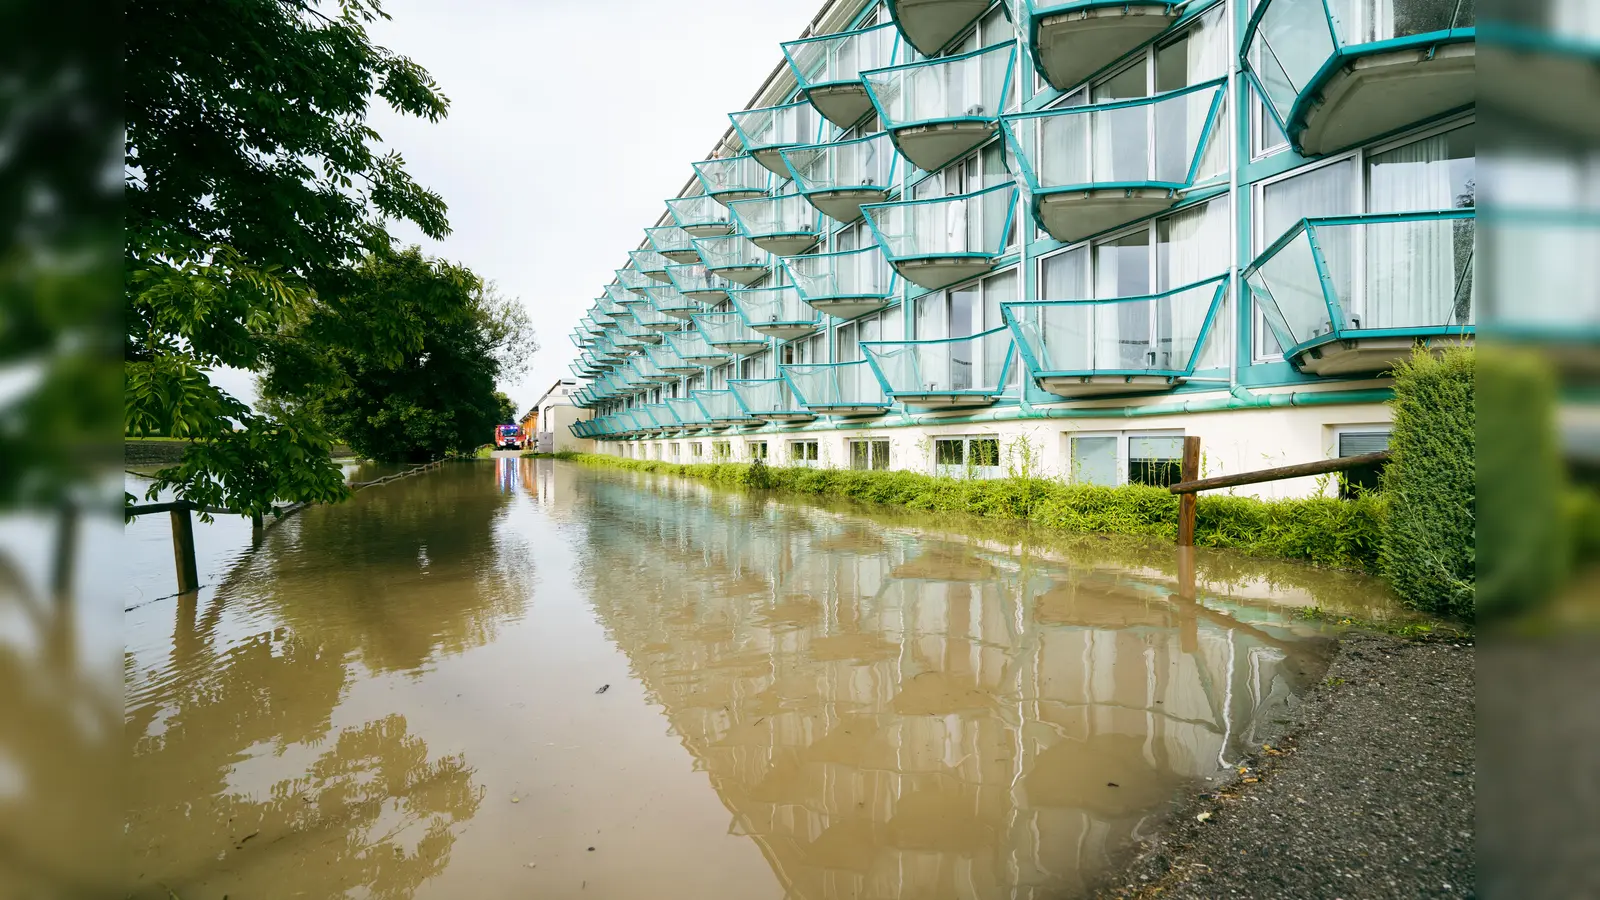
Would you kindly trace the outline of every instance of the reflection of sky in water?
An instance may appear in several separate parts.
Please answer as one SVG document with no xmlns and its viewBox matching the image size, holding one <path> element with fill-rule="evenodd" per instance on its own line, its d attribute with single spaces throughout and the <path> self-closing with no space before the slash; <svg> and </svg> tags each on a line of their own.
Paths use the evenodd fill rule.
<svg viewBox="0 0 1600 900">
<path fill-rule="evenodd" d="M 1112 851 L 1139 833 L 1182 781 L 1207 776 L 1251 742 L 1277 703 L 1318 676 L 1320 641 L 1309 627 L 1273 604 L 1217 592 L 1217 584 L 1267 584 L 1251 563 L 1202 561 L 1198 597 L 1180 596 L 1170 553 L 1091 544 L 1035 547 L 945 521 L 936 535 L 917 522 L 776 502 L 687 483 L 529 460 L 494 459 L 371 488 L 343 506 L 313 509 L 271 530 L 260 548 L 217 553 L 199 601 L 159 600 L 129 611 L 128 733 L 136 738 L 130 837 L 144 891 L 158 878 L 178 891 L 403 897 L 583 893 L 604 897 L 1070 896 Z M 1295 570 L 1312 599 L 1371 592 L 1371 583 Z M 170 544 L 160 544 L 151 566 L 170 566 Z"/>
</svg>

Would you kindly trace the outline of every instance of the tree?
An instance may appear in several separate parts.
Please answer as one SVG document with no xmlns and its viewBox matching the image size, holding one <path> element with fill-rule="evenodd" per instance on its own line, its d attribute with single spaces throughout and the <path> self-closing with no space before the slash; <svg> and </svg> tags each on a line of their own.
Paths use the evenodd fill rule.
<svg viewBox="0 0 1600 900">
<path fill-rule="evenodd" d="M 279 339 L 310 321 L 326 297 L 349 294 L 362 255 L 389 251 L 388 221 L 409 220 L 434 239 L 448 234 L 443 199 L 412 181 L 399 154 L 380 150 L 381 137 L 365 123 L 374 94 L 398 112 L 436 121 L 445 115 L 449 102 L 420 65 L 370 42 L 364 26 L 385 15 L 376 0 L 341 0 L 336 18 L 301 0 L 217 0 L 199 5 L 168 0 L 131 0 L 125 11 L 126 63 L 125 427 L 128 434 L 163 433 L 193 441 L 180 464 L 161 473 L 153 490 L 172 485 L 183 498 L 250 512 L 266 512 L 275 500 L 332 500 L 346 494 L 339 471 L 328 458 L 328 438 L 314 417 L 254 411 L 210 382 L 207 371 L 224 365 L 261 372 L 293 344 Z M 357 340 L 370 352 L 399 356 L 419 344 L 426 323 L 380 316 Z"/>
<path fill-rule="evenodd" d="M 285 410 L 295 410 L 320 423 L 364 457 L 383 460 L 424 460 L 480 446 L 515 407 L 495 387 L 498 378 L 515 374 L 527 349 L 535 347 L 527 314 L 520 304 L 491 290 L 466 268 L 425 257 L 415 246 L 402 252 L 371 253 L 354 272 L 348 293 L 318 305 L 304 324 L 284 334 L 284 346 L 261 383 L 263 393 Z M 391 323 L 420 337 L 403 347 L 386 340 L 366 338 Z"/>
<path fill-rule="evenodd" d="M 514 401 L 505 393 L 496 391 L 495 396 L 500 409 L 499 422 L 508 423 L 516 422 L 518 417 L 518 409 Z"/>
</svg>

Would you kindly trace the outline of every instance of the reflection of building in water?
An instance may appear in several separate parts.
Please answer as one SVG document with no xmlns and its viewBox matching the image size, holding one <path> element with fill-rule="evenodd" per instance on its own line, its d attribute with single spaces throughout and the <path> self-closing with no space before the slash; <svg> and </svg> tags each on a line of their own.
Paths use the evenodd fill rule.
<svg viewBox="0 0 1600 900">
<path fill-rule="evenodd" d="M 1115 851 L 1137 836 L 1181 782 L 1213 773 L 1248 742 L 1257 716 L 1284 698 L 1296 643 L 1169 598 L 1169 588 L 1100 570 L 1020 563 L 1014 558 L 741 495 L 720 495 L 694 484 L 593 482 L 592 567 L 578 576 L 591 584 L 596 609 L 734 815 L 734 827 L 757 842 L 793 897 L 1057 897 L 1078 892 Z"/>
</svg>

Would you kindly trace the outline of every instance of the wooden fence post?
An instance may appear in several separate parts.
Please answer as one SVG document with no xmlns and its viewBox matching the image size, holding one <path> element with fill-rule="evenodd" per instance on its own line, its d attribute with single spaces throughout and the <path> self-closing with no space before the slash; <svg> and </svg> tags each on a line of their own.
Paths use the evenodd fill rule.
<svg viewBox="0 0 1600 900">
<path fill-rule="evenodd" d="M 196 591 L 199 587 L 193 525 L 191 511 L 187 505 L 169 511 L 171 523 L 175 563 L 179 595 Z"/>
<path fill-rule="evenodd" d="M 1177 545 L 1181 547 L 1194 547 L 1196 520 L 1196 492 L 1187 492 L 1179 495 L 1180 500 Z M 1185 483 L 1199 480 L 1200 452 L 1200 437 L 1191 435 L 1184 438 L 1183 445 L 1180 480 Z"/>
</svg>

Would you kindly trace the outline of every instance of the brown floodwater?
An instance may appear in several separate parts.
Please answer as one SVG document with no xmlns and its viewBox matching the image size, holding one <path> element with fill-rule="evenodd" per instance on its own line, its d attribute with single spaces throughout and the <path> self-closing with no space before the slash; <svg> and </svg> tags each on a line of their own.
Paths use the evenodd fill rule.
<svg viewBox="0 0 1600 900">
<path fill-rule="evenodd" d="M 1077 896 L 1127 846 L 1156 827 L 1171 797 L 1213 776 L 1262 738 L 1325 668 L 1331 639 L 1296 609 L 1314 605 L 1374 617 L 1390 604 L 1379 585 L 1363 577 L 1213 555 L 1183 560 L 1170 548 L 1084 536 L 1049 536 L 958 518 L 934 519 L 747 495 L 681 480 L 517 458 L 466 463 L 363 491 L 345 505 L 311 509 L 269 530 L 260 545 L 227 555 L 198 599 L 168 598 L 153 584 L 127 610 L 126 707 L 132 896 L 159 898 L 284 897 L 1053 898 Z"/>
</svg>

